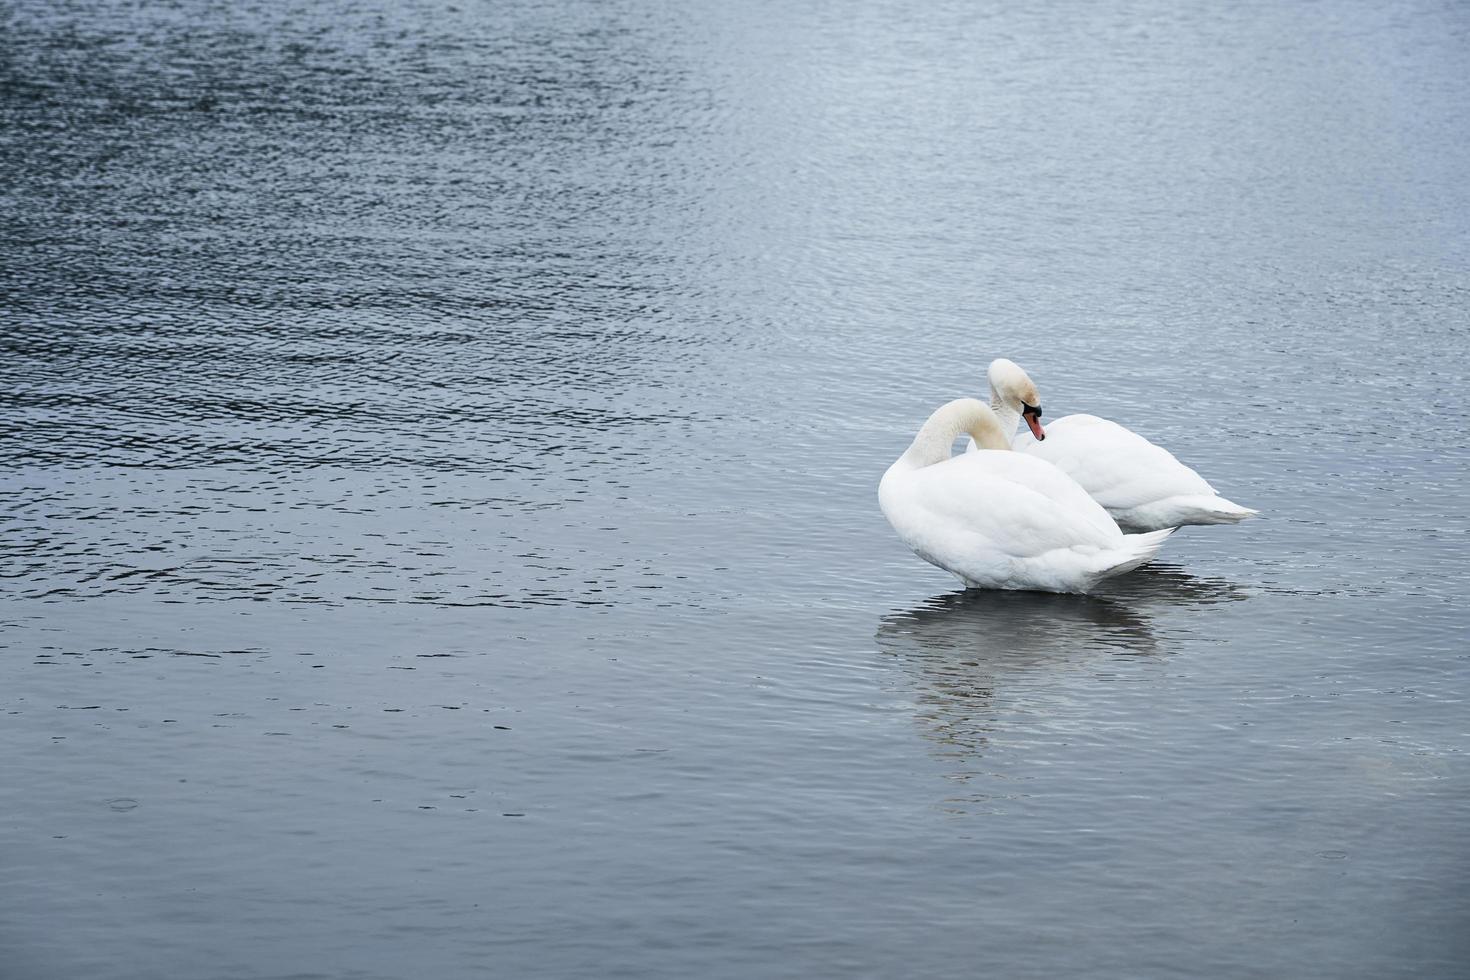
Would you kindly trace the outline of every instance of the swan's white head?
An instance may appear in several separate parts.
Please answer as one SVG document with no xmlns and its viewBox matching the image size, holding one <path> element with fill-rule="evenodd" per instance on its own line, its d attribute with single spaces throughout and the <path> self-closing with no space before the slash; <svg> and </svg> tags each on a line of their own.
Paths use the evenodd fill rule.
<svg viewBox="0 0 1470 980">
<path fill-rule="evenodd" d="M 1032 379 L 1019 365 L 1005 358 L 999 358 L 991 362 L 987 374 L 993 394 L 1005 404 L 1019 411 L 1037 440 L 1044 440 L 1045 434 L 1040 422 L 1042 411 L 1038 391 Z"/>
</svg>

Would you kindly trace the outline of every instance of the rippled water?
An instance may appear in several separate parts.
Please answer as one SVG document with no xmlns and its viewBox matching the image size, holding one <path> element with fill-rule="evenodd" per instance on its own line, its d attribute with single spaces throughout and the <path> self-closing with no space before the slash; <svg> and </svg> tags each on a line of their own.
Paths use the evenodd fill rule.
<svg viewBox="0 0 1470 980">
<path fill-rule="evenodd" d="M 1 31 L 0 500 L 0 722 L 7 764 L 0 785 L 0 950 L 4 977 L 1319 977 L 1466 976 L 1470 960 L 1467 547 L 1470 230 L 1470 18 L 1460 3 L 994 5 L 332 2 L 300 5 L 17 2 Z M 981 388 L 985 364 L 1004 354 L 1032 371 L 1051 417 L 1084 410 L 1121 420 L 1170 447 L 1261 519 L 1175 535 L 1160 562 L 1087 597 L 965 593 L 899 545 L 876 508 L 875 482 L 934 404 Z"/>
</svg>

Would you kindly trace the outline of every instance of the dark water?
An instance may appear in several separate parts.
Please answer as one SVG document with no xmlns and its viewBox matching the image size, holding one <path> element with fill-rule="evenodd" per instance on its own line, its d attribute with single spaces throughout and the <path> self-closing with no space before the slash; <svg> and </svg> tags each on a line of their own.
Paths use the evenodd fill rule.
<svg viewBox="0 0 1470 980">
<path fill-rule="evenodd" d="M 17 2 L 0 13 L 0 152 L 3 248 L 0 378 L 0 619 L 0 974 L 7 978 L 788 977 L 1446 977 L 1470 975 L 1469 614 L 1470 16 L 1462 3 L 1108 3 L 1024 11 L 1000 4 L 435 3 Z M 1084 410 L 1121 420 L 1168 446 L 1262 519 L 1175 535 L 1163 561 L 1090 598 L 966 593 L 903 550 L 877 512 L 875 482 L 934 404 L 981 388 L 985 364 L 1004 354 L 1032 371 L 1051 417 Z"/>
</svg>

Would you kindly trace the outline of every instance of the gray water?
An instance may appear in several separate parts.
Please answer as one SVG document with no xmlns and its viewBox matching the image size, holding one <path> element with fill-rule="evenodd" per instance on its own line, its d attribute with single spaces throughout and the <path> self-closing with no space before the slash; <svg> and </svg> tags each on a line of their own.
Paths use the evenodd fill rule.
<svg viewBox="0 0 1470 980">
<path fill-rule="evenodd" d="M 1 16 L 0 589 L 0 977 L 53 978 L 1449 977 L 1470 975 L 1470 617 L 1466 610 L 1470 479 L 1470 12 L 1458 2 L 988 4 L 608 2 L 222 4 L 11 0 Z M 1260 519 L 1175 534 L 1159 561 L 1089 597 L 970 593 L 905 551 L 877 512 L 875 483 L 935 404 L 982 390 L 986 363 L 1012 356 L 1039 382 L 1048 419 L 1083 410 L 1117 419 L 1170 448 Z"/>
</svg>

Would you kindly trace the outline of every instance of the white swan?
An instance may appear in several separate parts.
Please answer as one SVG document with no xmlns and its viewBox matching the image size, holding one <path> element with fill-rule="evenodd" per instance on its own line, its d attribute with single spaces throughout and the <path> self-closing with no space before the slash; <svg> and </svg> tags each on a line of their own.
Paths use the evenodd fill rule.
<svg viewBox="0 0 1470 980">
<path fill-rule="evenodd" d="M 977 399 L 957 399 L 933 412 L 904 454 L 886 472 L 879 486 L 879 506 L 901 539 L 923 559 L 958 576 L 969 587 L 1084 593 L 1102 579 L 1126 572 L 1150 560 L 1171 530 L 1142 535 L 1125 535 L 1103 509 L 1071 478 L 1043 459 L 1010 451 L 1008 439 L 993 411 Z M 982 448 L 951 458 L 953 440 L 966 431 Z"/>
<path fill-rule="evenodd" d="M 1221 497 L 1196 471 L 1182 463 L 1169 452 L 1119 424 L 1087 414 L 1070 415 L 1048 424 L 1043 437 L 1039 424 L 1041 409 L 1035 386 L 1024 370 L 1008 359 L 993 360 L 988 371 L 992 407 L 1008 439 L 1016 431 L 1018 418 L 1025 418 L 1037 440 L 1017 436 L 1013 448 L 1028 455 L 1047 460 L 1071 476 L 1125 531 L 1144 532 L 1179 526 L 1236 523 L 1258 512 Z"/>
</svg>

